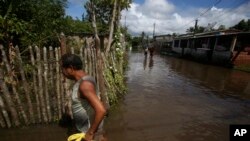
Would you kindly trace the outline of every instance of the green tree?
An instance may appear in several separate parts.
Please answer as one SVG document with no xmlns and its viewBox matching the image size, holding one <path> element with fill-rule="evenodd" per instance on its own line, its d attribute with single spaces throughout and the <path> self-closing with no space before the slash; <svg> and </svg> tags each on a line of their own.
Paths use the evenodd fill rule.
<svg viewBox="0 0 250 141">
<path fill-rule="evenodd" d="M 197 26 L 197 30 L 195 32 L 195 28 L 193 27 L 188 28 L 186 31 L 188 33 L 201 33 L 205 31 L 205 27 L 201 26 Z"/>
<path fill-rule="evenodd" d="M 131 42 L 133 47 L 137 47 L 137 46 L 141 45 L 142 37 L 133 37 Z"/>
<path fill-rule="evenodd" d="M 189 33 L 193 33 L 194 31 L 194 27 L 191 27 L 187 29 L 186 32 Z"/>
<path fill-rule="evenodd" d="M 236 29 L 244 31 L 250 31 L 250 20 L 249 18 L 246 22 L 244 19 L 242 20 L 237 24 L 229 28 L 232 29 Z"/>
<path fill-rule="evenodd" d="M 58 35 L 63 29 L 63 19 L 65 14 L 64 9 L 66 6 L 66 0 L 52 0 L 54 1 L 46 0 L 24 0 L 20 1 L 16 0 L 0 0 L 0 12 L 1 10 L 0 19 L 0 39 L 3 44 L 6 44 L 10 41 L 20 45 L 25 46 L 33 44 L 40 45 L 40 46 L 53 43 L 56 40 L 58 40 Z"/>
<path fill-rule="evenodd" d="M 218 30 L 225 30 L 226 29 L 225 25 L 220 25 L 218 28 Z"/>
</svg>

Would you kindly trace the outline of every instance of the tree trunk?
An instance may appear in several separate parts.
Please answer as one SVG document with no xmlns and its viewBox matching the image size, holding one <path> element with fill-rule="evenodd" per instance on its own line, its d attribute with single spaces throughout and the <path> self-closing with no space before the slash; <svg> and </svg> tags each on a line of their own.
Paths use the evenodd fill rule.
<svg viewBox="0 0 250 141">
<path fill-rule="evenodd" d="M 37 76 L 36 71 L 37 67 L 36 69 L 35 64 L 34 53 L 32 48 L 30 45 L 29 49 L 30 51 L 31 63 L 34 68 L 32 69 L 32 73 L 33 79 L 32 77 L 33 83 L 33 88 L 34 88 L 33 92 L 35 96 L 36 106 L 36 110 L 38 111 L 36 111 L 38 116 L 37 119 L 38 117 L 38 122 L 41 123 L 41 111 L 40 109 L 41 105 L 39 99 L 39 94 L 37 86 Z"/>
<path fill-rule="evenodd" d="M 115 0 L 114 3 L 114 5 L 112 15 L 112 19 L 110 24 L 110 28 L 109 31 L 110 29 L 108 44 L 105 52 L 106 56 L 110 50 L 112 41 L 113 39 L 114 25 L 115 20 L 116 16 L 117 1 L 118 0 Z"/>
<path fill-rule="evenodd" d="M 117 30 L 120 31 L 120 25 L 121 13 L 120 15 L 121 11 L 120 13 L 121 9 L 121 3 L 122 1 L 121 0 L 117 2 L 119 3 L 116 5 L 118 5 L 117 8 L 117 13 L 116 11 L 117 16 L 115 21 Z"/>
<path fill-rule="evenodd" d="M 105 96 L 106 89 L 105 86 L 103 72 L 102 74 L 104 67 L 103 69 L 103 64 L 101 55 L 100 44 L 100 37 L 99 39 L 96 23 L 95 12 L 93 7 L 93 3 L 91 3 L 91 9 L 90 9 L 92 13 L 92 25 L 94 29 L 95 39 L 95 43 L 97 58 L 97 67 L 98 65 L 97 72 L 97 77 L 98 79 L 101 99 L 104 104 L 105 107 L 108 108 L 109 108 L 109 104 L 105 102 L 108 102 L 104 100 L 107 98 Z M 115 0 L 115 6 L 117 1 L 118 0 Z M 113 34 L 113 30 L 111 33 Z M 112 40 L 112 36 L 111 34 L 111 38 Z M 108 49 L 107 53 L 109 51 Z M 97 93 L 99 93 L 98 91 Z"/>
<path fill-rule="evenodd" d="M 16 87 L 16 85 L 12 83 L 11 86 L 12 84 L 12 90 L 14 95 L 14 99 L 15 98 L 17 102 L 18 110 L 19 110 L 21 114 L 25 124 L 27 125 L 29 124 L 27 116 L 25 112 L 21 101 L 18 93 Z M 3 63 L 4 61 L 7 71 L 8 72 L 12 72 L 9 64 L 7 60 L 7 59 L 4 49 L 3 51 L 3 47 L 1 45 L 0 49 L 2 53 Z M 14 80 L 13 75 L 9 75 L 10 81 L 13 82 Z"/>
<path fill-rule="evenodd" d="M 46 124 L 48 121 L 48 119 L 46 113 L 45 102 L 43 94 L 43 88 L 42 84 L 43 86 L 42 76 L 42 72 L 41 57 L 40 50 L 37 46 L 35 47 L 36 51 L 37 64 L 38 74 L 37 72 L 38 80 L 38 87 L 39 93 L 38 93 L 39 95 L 41 107 L 40 106 L 42 113 L 43 120 Z"/>
<path fill-rule="evenodd" d="M 108 108 L 109 110 L 110 106 L 109 100 L 108 98 L 107 91 L 105 85 L 105 79 L 104 70 L 103 72 L 99 72 L 97 71 L 97 77 L 101 76 L 102 82 L 104 84 L 100 85 L 100 84 L 98 85 L 103 88 L 99 88 L 102 89 L 103 93 L 101 96 L 101 98 L 107 110 Z M 105 61 L 106 61 L 104 53 L 99 53 L 98 57 L 99 55 L 101 58 L 102 69 L 105 70 L 103 69 L 108 67 L 105 65 Z M 99 69 L 99 68 L 97 65 L 97 69 L 98 71 Z"/>
</svg>

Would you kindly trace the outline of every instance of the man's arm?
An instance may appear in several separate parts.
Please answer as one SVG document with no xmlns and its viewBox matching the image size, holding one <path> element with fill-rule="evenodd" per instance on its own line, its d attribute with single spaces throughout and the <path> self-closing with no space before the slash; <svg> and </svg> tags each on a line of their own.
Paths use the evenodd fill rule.
<svg viewBox="0 0 250 141">
<path fill-rule="evenodd" d="M 101 101 L 96 94 L 95 88 L 93 84 L 91 82 L 87 81 L 83 81 L 80 86 L 80 92 L 81 96 L 88 100 L 88 101 L 92 107 L 94 109 L 95 113 L 94 119 L 90 127 L 85 136 L 86 140 L 92 140 L 95 132 L 97 131 L 99 125 L 103 119 L 106 113 L 106 110 L 104 106 Z"/>
</svg>

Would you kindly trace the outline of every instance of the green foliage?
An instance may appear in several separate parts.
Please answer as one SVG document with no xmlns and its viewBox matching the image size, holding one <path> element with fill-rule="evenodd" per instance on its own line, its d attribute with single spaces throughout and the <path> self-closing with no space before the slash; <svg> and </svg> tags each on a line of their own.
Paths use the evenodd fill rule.
<svg viewBox="0 0 250 141">
<path fill-rule="evenodd" d="M 125 40 L 127 43 L 131 43 L 132 39 L 132 37 L 130 33 L 128 31 L 127 27 L 121 27 L 120 29 L 122 34 L 125 36 Z"/>
<path fill-rule="evenodd" d="M 218 30 L 225 30 L 226 29 L 225 25 L 220 25 L 218 28 Z"/>
<path fill-rule="evenodd" d="M 133 37 L 131 43 L 132 41 L 132 46 L 134 47 L 135 46 L 139 46 L 141 44 L 142 38 L 143 37 Z"/>
<path fill-rule="evenodd" d="M 105 77 L 108 83 L 107 88 L 108 86 L 108 98 L 111 106 L 117 103 L 120 97 L 122 97 L 127 91 L 127 87 L 126 87 L 123 74 L 120 73 L 119 70 L 111 66 L 109 68 L 105 69 L 104 73 L 105 75 Z"/>
<path fill-rule="evenodd" d="M 196 31 L 194 27 L 191 27 L 185 31 L 188 33 L 195 33 L 193 32 L 197 33 L 201 33 L 205 31 L 205 27 L 201 26 L 197 26 L 197 30 Z"/>
<path fill-rule="evenodd" d="M 115 84 L 112 70 L 111 70 L 112 68 L 108 69 L 105 69 L 104 73 L 105 75 L 105 77 L 108 83 L 108 84 L 107 88 L 108 86 L 107 92 L 108 90 L 108 98 L 111 106 L 112 105 L 114 104 L 117 103 L 118 99 L 116 92 Z"/>
<path fill-rule="evenodd" d="M 232 29 L 236 29 L 244 31 L 250 31 L 250 20 L 249 18 L 246 22 L 244 19 L 242 20 L 237 24 L 229 28 Z"/>
<path fill-rule="evenodd" d="M 128 58 L 123 58 L 126 56 L 125 51 L 125 44 L 123 40 L 125 37 L 125 36 L 122 32 L 118 31 L 116 31 L 114 37 L 113 44 L 113 48 L 114 46 L 115 50 L 112 50 L 110 61 L 109 59 L 107 63 L 109 66 L 105 71 L 105 77 L 107 80 L 109 85 L 108 86 L 108 95 L 110 102 L 111 105 L 115 104 L 121 96 L 127 92 L 127 89 L 126 84 L 124 79 L 124 75 L 123 73 L 126 68 L 127 68 L 128 62 L 124 60 Z"/>
<path fill-rule="evenodd" d="M 93 8 L 95 11 L 97 23 L 102 23 L 100 24 L 108 25 L 109 22 L 112 14 L 112 9 L 113 7 L 111 2 L 109 1 L 111 0 L 92 0 L 93 4 L 92 6 L 91 3 L 90 1 L 86 2 L 86 4 L 84 6 L 86 10 L 87 14 L 85 18 L 89 21 L 91 21 L 91 9 L 93 6 Z"/>
<path fill-rule="evenodd" d="M 74 20 L 71 16 L 66 16 L 64 20 L 64 24 L 65 28 L 64 26 L 65 31 L 64 29 L 65 34 L 76 33 L 91 33 L 93 32 L 91 23 L 89 22 L 84 21 L 80 21 L 79 19 Z"/>
<path fill-rule="evenodd" d="M 91 8 L 93 8 L 95 12 L 96 16 L 97 23 L 101 24 L 105 26 L 107 26 L 111 20 L 113 8 L 114 6 L 114 0 L 91 0 L 87 2 L 86 3 L 84 6 L 86 10 L 87 13 L 85 17 L 88 21 L 91 21 Z M 116 11 L 119 12 L 123 11 L 121 10 L 127 9 L 129 8 L 131 3 L 132 3 L 132 0 L 118 0 L 118 4 L 120 7 L 120 11 Z M 94 4 L 92 5 L 91 6 L 91 1 Z M 118 13 L 115 14 L 119 15 Z M 119 20 L 118 18 L 117 20 Z"/>
<path fill-rule="evenodd" d="M 65 14 L 64 9 L 66 6 L 66 0 L 52 0 L 54 1 L 46 0 L 24 0 L 20 1 L 16 0 L 0 0 L 0 9 L 1 13 L 0 22 L 0 42 L 5 45 L 12 41 L 14 44 L 18 44 L 22 47 L 34 44 L 42 46 L 48 44 L 53 45 L 53 42 L 58 41 L 58 35 L 63 29 L 63 24 L 64 18 L 63 20 Z"/>
</svg>

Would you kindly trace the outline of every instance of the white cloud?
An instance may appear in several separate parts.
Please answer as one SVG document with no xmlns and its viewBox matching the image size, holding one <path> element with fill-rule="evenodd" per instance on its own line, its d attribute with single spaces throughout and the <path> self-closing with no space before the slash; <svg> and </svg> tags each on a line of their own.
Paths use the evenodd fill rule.
<svg viewBox="0 0 250 141">
<path fill-rule="evenodd" d="M 237 8 L 232 9 L 224 8 L 213 7 L 208 11 L 204 14 L 201 14 L 208 9 L 203 8 L 191 9 L 182 9 L 182 11 L 178 11 L 176 6 L 166 0 L 146 0 L 143 4 L 132 3 L 131 8 L 127 11 L 122 11 L 122 18 L 121 22 L 124 26 L 125 22 L 125 15 L 126 17 L 126 25 L 128 26 L 129 30 L 132 34 L 141 34 L 142 31 L 146 32 L 149 36 L 153 34 L 153 26 L 155 22 L 156 26 L 155 30 L 156 34 L 164 34 L 181 33 L 185 33 L 188 28 L 194 25 L 195 19 L 198 18 L 198 25 L 202 26 L 206 26 L 210 23 L 216 22 L 215 28 L 220 25 L 224 25 L 227 27 L 233 26 L 243 19 L 250 19 L 250 13 L 249 11 L 250 7 L 250 2 L 246 3 L 242 5 Z"/>
</svg>

